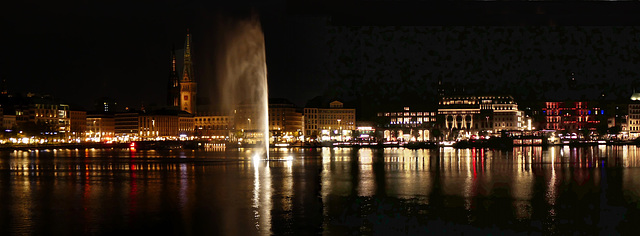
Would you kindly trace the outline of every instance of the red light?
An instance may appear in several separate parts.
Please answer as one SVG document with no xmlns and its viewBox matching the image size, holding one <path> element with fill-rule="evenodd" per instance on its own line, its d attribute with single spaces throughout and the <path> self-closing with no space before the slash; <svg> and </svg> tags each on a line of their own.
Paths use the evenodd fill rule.
<svg viewBox="0 0 640 236">
<path fill-rule="evenodd" d="M 132 142 L 130 145 L 131 148 L 135 148 L 135 142 Z"/>
</svg>

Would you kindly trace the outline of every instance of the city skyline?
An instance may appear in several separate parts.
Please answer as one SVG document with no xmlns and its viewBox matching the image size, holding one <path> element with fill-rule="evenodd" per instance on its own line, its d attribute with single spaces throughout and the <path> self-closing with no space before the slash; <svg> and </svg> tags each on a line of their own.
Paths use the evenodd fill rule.
<svg viewBox="0 0 640 236">
<path fill-rule="evenodd" d="M 63 2 L 35 0 L 5 2 L 0 10 L 0 125 L 0 235 L 185 235 L 286 235 L 559 234 L 627 234 L 640 219 L 640 12 L 639 2 L 555 1 L 295 0 L 245 0 L 83 1 Z"/>
<path fill-rule="evenodd" d="M 563 23 L 563 5 L 480 5 L 490 10 L 508 7 L 540 11 L 538 15 L 550 18 L 557 17 L 555 21 L 525 22 L 514 28 L 509 19 L 522 20 L 516 13 L 501 13 L 506 20 L 475 23 L 470 19 L 446 23 L 445 19 L 415 18 L 415 11 L 403 17 L 393 11 L 411 8 L 392 3 L 381 4 L 392 7 L 377 18 L 365 13 L 360 20 L 326 6 L 344 6 L 334 2 L 301 4 L 273 1 L 268 3 L 226 4 L 208 4 L 196 2 L 189 4 L 168 3 L 151 6 L 137 5 L 119 14 L 109 14 L 107 10 L 117 8 L 98 5 L 78 5 L 66 10 L 57 8 L 34 10 L 32 14 L 19 15 L 21 9 L 7 16 L 10 20 L 4 29 L 16 37 L 3 40 L 3 45 L 12 45 L 1 62 L 1 77 L 6 80 L 10 91 L 42 93 L 89 108 L 94 99 L 105 97 L 115 98 L 122 106 L 162 105 L 166 99 L 166 84 L 172 46 L 181 47 L 187 28 L 193 32 L 195 70 L 200 89 L 198 95 L 214 100 L 211 93 L 203 89 L 215 87 L 211 55 L 216 51 L 215 39 L 221 33 L 215 25 L 227 18 L 245 17 L 253 11 L 260 15 L 265 35 L 270 97 L 288 98 L 300 108 L 316 96 L 339 99 L 357 104 L 372 100 L 374 105 L 431 100 L 435 94 L 435 83 L 440 80 L 462 84 L 475 92 L 487 93 L 512 89 L 525 99 L 594 99 L 605 93 L 608 99 L 626 99 L 638 84 L 633 66 L 639 62 L 638 29 L 633 23 L 635 19 L 623 11 L 618 18 L 610 17 L 612 11 L 626 5 L 613 5 L 594 15 L 595 6 L 574 14 L 578 19 Z M 452 7 L 436 4 L 432 8 L 444 10 L 441 15 L 458 16 L 469 12 L 463 4 L 458 13 L 447 13 Z M 381 6 L 345 5 L 346 9 L 358 7 L 380 11 Z M 593 24 L 589 16 L 608 19 L 601 24 Z M 576 86 L 569 83 L 570 78 L 576 78 Z M 381 19 L 397 19 L 386 24 Z M 487 17 L 501 14 L 482 13 Z M 621 27 L 608 26 L 607 22 Z"/>
</svg>

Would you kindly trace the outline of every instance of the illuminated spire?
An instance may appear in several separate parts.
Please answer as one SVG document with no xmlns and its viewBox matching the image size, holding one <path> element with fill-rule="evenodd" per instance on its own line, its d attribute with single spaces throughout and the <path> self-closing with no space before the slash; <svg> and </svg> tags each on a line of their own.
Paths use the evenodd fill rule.
<svg viewBox="0 0 640 236">
<path fill-rule="evenodd" d="M 193 68 L 191 54 L 191 46 L 192 44 L 190 34 L 188 28 L 185 42 L 184 61 L 183 70 L 183 74 L 181 82 L 189 82 L 194 81 L 193 75 L 194 77 Z"/>
<path fill-rule="evenodd" d="M 171 74 L 175 74 L 176 72 L 176 59 L 175 50 L 175 46 L 173 46 L 171 54 L 172 62 Z"/>
<path fill-rule="evenodd" d="M 170 75 L 167 86 L 168 91 L 167 98 L 167 105 L 170 106 L 176 106 L 176 107 L 180 106 L 180 78 L 178 77 L 178 73 L 176 67 L 176 60 L 175 45 L 172 49 L 171 54 L 171 64 Z"/>
<path fill-rule="evenodd" d="M 192 43 L 189 31 L 187 28 L 187 34 L 185 42 L 183 72 L 182 77 L 179 84 L 180 88 L 180 109 L 189 113 L 194 114 L 196 113 L 196 104 L 197 84 L 194 78 L 193 64 L 191 56 L 191 47 Z"/>
</svg>

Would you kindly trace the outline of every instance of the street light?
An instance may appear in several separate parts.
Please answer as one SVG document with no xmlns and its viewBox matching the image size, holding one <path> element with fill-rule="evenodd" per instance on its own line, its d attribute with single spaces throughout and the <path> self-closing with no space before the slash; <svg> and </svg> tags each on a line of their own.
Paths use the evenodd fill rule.
<svg viewBox="0 0 640 236">
<path fill-rule="evenodd" d="M 340 136 L 338 137 L 340 137 L 340 141 L 342 141 L 343 137 L 342 139 L 342 128 L 340 124 L 341 120 L 342 119 L 337 119 L 339 127 Z"/>
</svg>

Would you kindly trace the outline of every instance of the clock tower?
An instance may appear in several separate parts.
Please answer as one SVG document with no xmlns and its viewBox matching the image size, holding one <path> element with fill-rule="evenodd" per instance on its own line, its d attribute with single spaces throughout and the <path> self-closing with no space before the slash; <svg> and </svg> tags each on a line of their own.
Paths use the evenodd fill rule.
<svg viewBox="0 0 640 236">
<path fill-rule="evenodd" d="M 189 113 L 195 114 L 196 110 L 196 102 L 197 84 L 194 79 L 193 62 L 192 63 L 191 47 L 192 43 L 191 41 L 190 34 L 187 29 L 187 34 L 185 42 L 183 71 L 180 81 L 180 109 Z"/>
</svg>

